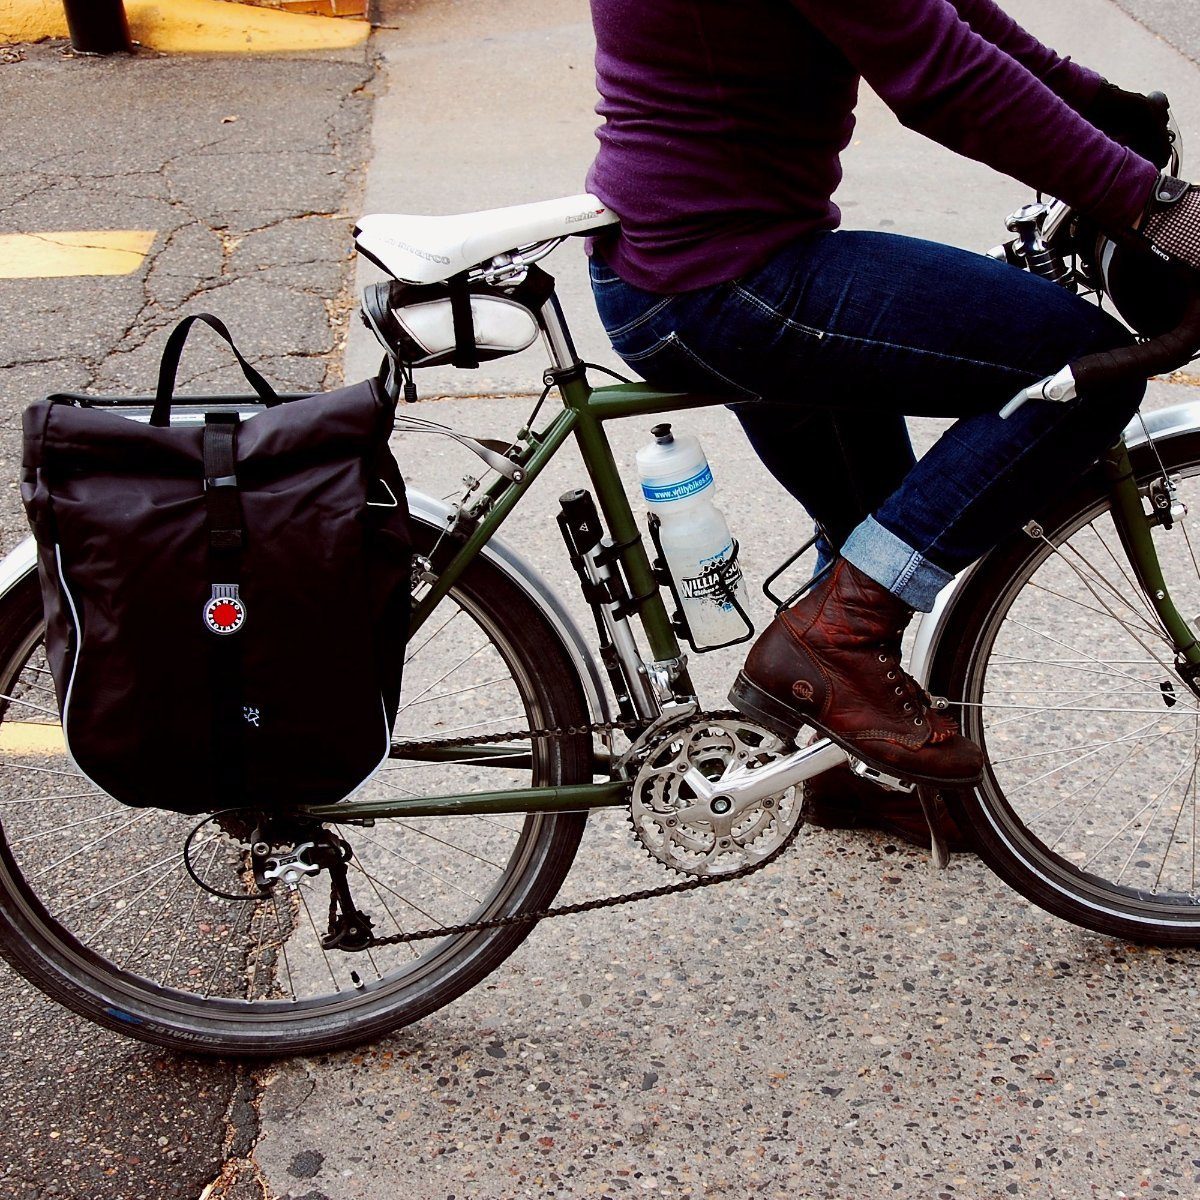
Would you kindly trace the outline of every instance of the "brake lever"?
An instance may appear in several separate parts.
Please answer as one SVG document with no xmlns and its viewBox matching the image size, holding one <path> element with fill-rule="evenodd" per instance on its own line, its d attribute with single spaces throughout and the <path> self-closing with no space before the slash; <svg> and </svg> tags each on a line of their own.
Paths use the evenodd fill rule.
<svg viewBox="0 0 1200 1200">
<path fill-rule="evenodd" d="M 1000 410 L 1000 419 L 1007 419 L 1015 413 L 1029 400 L 1041 400 L 1060 403 L 1067 403 L 1076 398 L 1078 393 L 1072 366 L 1066 366 L 1057 373 L 1021 391 Z"/>
</svg>

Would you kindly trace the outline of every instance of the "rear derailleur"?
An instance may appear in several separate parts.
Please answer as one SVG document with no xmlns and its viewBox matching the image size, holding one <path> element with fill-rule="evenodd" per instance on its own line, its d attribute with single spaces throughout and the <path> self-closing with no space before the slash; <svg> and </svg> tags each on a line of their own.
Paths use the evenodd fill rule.
<svg viewBox="0 0 1200 1200">
<path fill-rule="evenodd" d="M 330 883 L 330 903 L 327 933 L 319 939 L 323 950 L 364 951 L 374 944 L 373 919 L 356 905 L 348 880 L 348 864 L 355 858 L 351 844 L 330 829 L 316 824 L 299 825 L 245 810 L 227 810 L 205 818 L 192 831 L 184 845 L 184 863 L 197 884 L 215 896 L 231 901 L 252 902 L 266 899 L 280 883 L 293 892 L 305 881 L 327 871 Z M 239 871 L 239 881 L 246 890 L 239 894 L 217 887 L 212 879 L 203 878 L 192 856 L 192 844 L 199 833 L 213 824 L 249 851 L 248 871 Z M 251 875 L 255 891 L 249 891 Z"/>
<path fill-rule="evenodd" d="M 257 837 L 251 847 L 251 858 L 255 881 L 260 889 L 269 890 L 280 882 L 291 888 L 298 888 L 305 877 L 317 875 L 324 869 L 330 878 L 330 903 L 328 931 L 320 940 L 323 950 L 363 951 L 372 944 L 373 919 L 357 907 L 349 885 L 347 865 L 353 858 L 353 850 L 349 843 L 326 827 L 315 827 L 307 840 L 296 839 L 289 851 L 282 852 L 266 840 Z"/>
</svg>

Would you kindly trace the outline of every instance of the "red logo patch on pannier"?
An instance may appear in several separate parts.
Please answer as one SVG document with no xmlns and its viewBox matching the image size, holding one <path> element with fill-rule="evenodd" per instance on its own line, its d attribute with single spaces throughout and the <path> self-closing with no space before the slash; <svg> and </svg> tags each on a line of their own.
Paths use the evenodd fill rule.
<svg viewBox="0 0 1200 1200">
<path fill-rule="evenodd" d="M 240 598 L 238 585 L 214 585 L 211 599 L 206 602 L 203 611 L 203 618 L 206 625 L 211 631 L 219 635 L 235 634 L 244 624 L 246 619 L 246 608 Z"/>
</svg>

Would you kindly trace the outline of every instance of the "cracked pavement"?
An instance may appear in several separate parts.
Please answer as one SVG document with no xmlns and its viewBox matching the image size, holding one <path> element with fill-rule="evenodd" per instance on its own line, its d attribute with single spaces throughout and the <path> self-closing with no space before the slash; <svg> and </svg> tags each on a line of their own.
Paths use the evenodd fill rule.
<svg viewBox="0 0 1200 1200">
<path fill-rule="evenodd" d="M 225 320 L 243 352 L 272 382 L 288 390 L 318 389 L 338 382 L 349 303 L 351 228 L 358 211 L 375 67 L 367 49 L 271 58 L 125 57 L 102 60 L 74 57 L 58 42 L 6 52 L 0 62 L 0 159 L 0 233 L 89 229 L 154 229 L 158 233 L 143 265 L 130 276 L 7 280 L 0 287 L 0 546 L 5 551 L 27 533 L 18 493 L 21 412 L 27 403 L 55 390 L 143 393 L 153 390 L 159 357 L 171 326 L 186 313 L 212 310 Z M 0 1196 L 7 1200 L 60 1196 L 83 1200 L 193 1200 L 220 1175 L 220 1195 L 237 1200 L 266 1194 L 248 1160 L 257 1134 L 256 1085 L 247 1069 L 171 1056 L 101 1030 L 57 1007 L 7 968 L 0 970 L 0 1020 L 8 1034 L 0 1067 Z M 248 390 L 223 342 L 199 330 L 189 344 L 180 374 L 180 391 Z"/>
<path fill-rule="evenodd" d="M 934 878 L 921 854 L 872 837 L 811 832 L 751 885 L 544 924 L 498 972 L 452 1006 L 361 1051 L 245 1069 L 170 1057 L 90 1027 L 0 972 L 0 1017 L 11 1033 L 0 1071 L 0 1200 L 50 1196 L 166 1200 L 209 1193 L 209 1200 L 506 1200 L 513 1196 L 872 1197 L 1196 1196 L 1200 1183 L 1195 955 L 1137 949 L 1075 931 L 1024 904 L 971 858 Z M 23 531 L 15 490 L 19 409 L 49 389 L 149 389 L 168 326 L 185 311 L 216 310 L 272 380 L 317 388 L 337 374 L 348 303 L 348 231 L 359 209 L 454 212 L 575 192 L 591 154 L 590 42 L 584 0 L 392 0 L 392 32 L 378 36 L 392 77 L 375 81 L 364 53 L 299 60 L 63 60 L 52 46 L 0 64 L 7 174 L 0 182 L 0 230 L 140 226 L 161 231 L 142 270 L 128 278 L 5 283 L 0 368 L 5 413 L 0 531 L 10 545 Z M 986 247 L 1026 191 L 918 142 L 868 99 L 846 176 L 848 222 Z M 1168 86 L 1190 129 L 1200 129 L 1200 84 L 1193 66 L 1100 0 L 1004 0 L 1018 20 L 1128 86 Z M 795 510 L 764 477 L 723 410 L 686 416 L 707 447 L 752 573 L 772 566 Z M 451 395 L 423 413 L 478 434 L 511 434 L 541 365 L 521 355 L 466 377 L 426 372 L 421 395 Z M 561 899 L 570 902 L 663 880 L 634 849 L 620 816 L 594 821 Z M 564 453 L 505 532 L 552 580 L 562 582 L 561 548 L 546 516 L 558 492 L 579 482 L 578 466 Z M 610 363 L 589 305 L 577 245 L 553 258 L 581 345 Z M 441 496 L 475 460 L 429 441 L 402 461 L 416 485 Z M 219 342 L 200 336 L 180 375 L 192 389 L 240 386 Z M 718 702 L 736 664 L 731 651 L 696 664 L 703 695 Z M 618 460 L 627 467 L 646 432 L 632 421 L 613 429 Z M 348 373 L 360 378 L 379 352 L 352 327 Z M 368 106 L 377 94 L 371 163 L 360 204 Z M 1184 385 L 1155 384 L 1155 403 L 1191 398 Z M 445 88 L 446 62 L 454 62 L 460 87 Z"/>
</svg>

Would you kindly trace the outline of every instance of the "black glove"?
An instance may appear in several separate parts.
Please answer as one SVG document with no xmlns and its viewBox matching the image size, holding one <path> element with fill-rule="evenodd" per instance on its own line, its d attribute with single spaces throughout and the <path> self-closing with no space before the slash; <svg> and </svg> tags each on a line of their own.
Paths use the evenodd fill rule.
<svg viewBox="0 0 1200 1200">
<path fill-rule="evenodd" d="M 1170 111 L 1169 102 L 1159 92 L 1151 97 L 1123 90 L 1104 80 L 1098 93 L 1081 115 L 1104 133 L 1162 169 L 1170 160 L 1173 143 L 1168 130 Z"/>
<path fill-rule="evenodd" d="M 1164 174 L 1159 179 L 1148 203 L 1139 230 L 1151 243 L 1154 250 L 1160 256 L 1185 265 L 1195 272 L 1200 272 L 1200 187 Z"/>
</svg>

